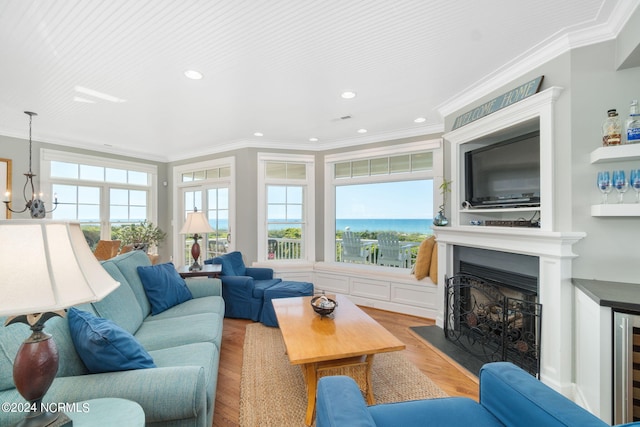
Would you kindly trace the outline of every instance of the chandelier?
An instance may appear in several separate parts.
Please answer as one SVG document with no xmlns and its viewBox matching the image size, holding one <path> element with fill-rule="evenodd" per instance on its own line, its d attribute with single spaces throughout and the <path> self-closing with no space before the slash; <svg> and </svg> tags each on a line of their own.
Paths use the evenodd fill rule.
<svg viewBox="0 0 640 427">
<path fill-rule="evenodd" d="M 33 183 L 33 179 L 36 175 L 32 173 L 32 118 L 38 114 L 34 112 L 24 111 L 29 117 L 29 171 L 23 175 L 26 175 L 26 180 L 23 190 L 23 195 L 25 202 L 25 208 L 21 210 L 15 210 L 10 207 L 11 200 L 5 200 L 6 208 L 13 213 L 21 213 L 29 210 L 32 218 L 44 218 L 46 214 L 55 210 L 58 206 L 57 196 L 54 195 L 54 207 L 51 211 L 46 211 L 44 201 L 39 197 L 43 197 L 41 192 L 39 196 L 35 192 L 35 188 Z M 27 199 L 27 190 L 29 187 L 31 191 L 31 197 Z M 7 193 L 7 198 L 10 196 Z"/>
</svg>

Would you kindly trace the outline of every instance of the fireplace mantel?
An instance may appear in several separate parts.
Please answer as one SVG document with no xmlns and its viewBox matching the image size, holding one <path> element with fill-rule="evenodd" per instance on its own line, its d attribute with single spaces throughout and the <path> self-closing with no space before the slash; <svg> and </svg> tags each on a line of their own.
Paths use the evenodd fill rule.
<svg viewBox="0 0 640 427">
<path fill-rule="evenodd" d="M 572 323 L 573 286 L 571 280 L 571 262 L 576 256 L 572 249 L 573 244 L 585 237 L 585 233 L 577 232 L 554 232 L 530 229 L 479 226 L 434 228 L 439 252 L 437 299 L 439 306 L 436 320 L 437 326 L 444 327 L 444 290 L 445 278 L 454 275 L 454 247 L 459 246 L 536 256 L 539 258 L 539 287 L 538 291 L 539 301 L 542 305 L 542 330 L 540 379 L 554 389 L 570 398 L 574 398 L 574 389 L 572 377 L 573 363 L 573 334 Z"/>
<path fill-rule="evenodd" d="M 563 258 L 572 258 L 578 256 L 573 253 L 572 246 L 587 234 L 580 232 L 549 232 L 531 228 L 513 228 L 478 226 L 469 226 L 467 227 L 440 227 L 433 229 L 439 243 L 440 243 L 516 253 L 535 256 L 543 256 Z"/>
</svg>

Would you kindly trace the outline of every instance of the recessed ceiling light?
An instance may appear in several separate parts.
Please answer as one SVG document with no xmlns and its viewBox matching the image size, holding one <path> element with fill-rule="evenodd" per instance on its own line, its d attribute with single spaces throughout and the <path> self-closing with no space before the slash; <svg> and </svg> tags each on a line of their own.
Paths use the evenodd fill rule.
<svg viewBox="0 0 640 427">
<path fill-rule="evenodd" d="M 203 74 L 202 73 L 195 70 L 188 70 L 184 72 L 184 74 L 187 78 L 195 80 L 198 80 L 203 78 Z"/>
<path fill-rule="evenodd" d="M 316 137 L 312 137 L 310 138 L 309 139 L 310 142 L 316 142 L 320 140 Z"/>
<path fill-rule="evenodd" d="M 419 117 L 413 120 L 415 121 L 413 122 L 418 123 L 422 123 L 426 122 L 426 118 L 424 117 Z"/>
<path fill-rule="evenodd" d="M 344 99 L 351 99 L 356 97 L 356 93 L 351 91 L 346 91 L 342 93 L 341 96 Z"/>
<path fill-rule="evenodd" d="M 263 135 L 264 134 L 260 132 L 256 132 L 255 131 L 254 136 L 258 137 L 262 137 Z"/>
<path fill-rule="evenodd" d="M 357 132 L 362 134 L 367 133 L 367 129 L 362 128 L 357 131 Z"/>
</svg>

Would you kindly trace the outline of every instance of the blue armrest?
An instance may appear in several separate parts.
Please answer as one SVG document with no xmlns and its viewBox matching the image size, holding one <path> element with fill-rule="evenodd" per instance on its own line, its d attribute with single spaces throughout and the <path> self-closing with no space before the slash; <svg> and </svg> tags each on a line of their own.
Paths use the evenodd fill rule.
<svg viewBox="0 0 640 427">
<path fill-rule="evenodd" d="M 224 288 L 229 286 L 245 290 L 251 294 L 254 286 L 254 279 L 249 276 L 221 276 L 220 278 L 222 282 L 223 286 L 223 295 L 225 290 Z"/>
<path fill-rule="evenodd" d="M 245 274 L 252 277 L 257 280 L 268 280 L 273 279 L 273 269 L 269 268 L 259 267 L 247 267 Z"/>
<path fill-rule="evenodd" d="M 323 377 L 318 381 L 316 414 L 316 427 L 374 427 L 376 426 L 368 410 L 360 390 L 355 382 L 352 378 L 345 376 L 330 376 Z"/>
<path fill-rule="evenodd" d="M 496 362 L 484 365 L 480 372 L 480 404 L 506 425 L 517 425 L 526 419 L 529 425 L 550 427 L 557 426 L 606 427 L 606 423 L 549 387 L 545 385 L 527 372 L 508 362 Z"/>
</svg>

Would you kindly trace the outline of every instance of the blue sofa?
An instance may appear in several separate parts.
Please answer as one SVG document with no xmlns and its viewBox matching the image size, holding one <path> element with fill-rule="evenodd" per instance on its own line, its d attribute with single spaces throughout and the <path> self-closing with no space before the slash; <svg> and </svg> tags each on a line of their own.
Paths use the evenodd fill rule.
<svg viewBox="0 0 640 427">
<path fill-rule="evenodd" d="M 221 295 L 221 284 L 219 279 L 198 278 L 185 280 L 193 298 L 152 316 L 151 307 L 137 270 L 137 266 L 150 266 L 151 262 L 143 251 L 132 251 L 101 263 L 104 267 L 121 285 L 101 301 L 76 307 L 98 317 L 109 319 L 136 338 L 153 359 L 156 368 L 130 370 L 126 371 L 91 374 L 77 352 L 71 337 L 67 318 L 52 318 L 45 324 L 45 331 L 53 335 L 59 351 L 59 367 L 57 376 L 43 401 L 55 403 L 64 402 L 69 403 L 104 397 L 116 397 L 137 401 L 144 409 L 147 426 L 189 426 L 208 427 L 212 426 L 225 305 Z M 31 333 L 26 325 L 17 324 L 6 327 L 0 325 L 0 402 L 25 402 L 14 387 L 12 375 L 13 360 L 21 343 Z M 21 419 L 25 414 L 0 412 L 0 426 L 8 425 Z M 6 319 L 0 318 L 3 325 Z"/>
<path fill-rule="evenodd" d="M 317 392 L 317 408 L 316 427 L 382 427 L 386 426 L 419 427 L 441 426 L 446 427 L 520 426 L 525 427 L 534 426 L 549 427 L 560 426 L 591 427 L 605 427 L 609 425 L 568 399 L 545 385 L 523 370 L 508 362 L 496 362 L 485 365 L 480 372 L 480 403 L 468 398 L 457 397 L 422 400 L 367 406 L 357 385 L 350 377 L 342 376 L 323 377 L 319 380 Z M 625 425 L 640 426 L 640 422 Z"/>
<path fill-rule="evenodd" d="M 235 251 L 211 259 L 205 260 L 205 264 L 222 264 L 221 278 L 223 287 L 222 293 L 226 306 L 225 317 L 248 319 L 260 322 L 263 305 L 265 290 L 281 282 L 281 279 L 273 279 L 273 269 L 269 268 L 246 267 L 239 251 Z"/>
</svg>

